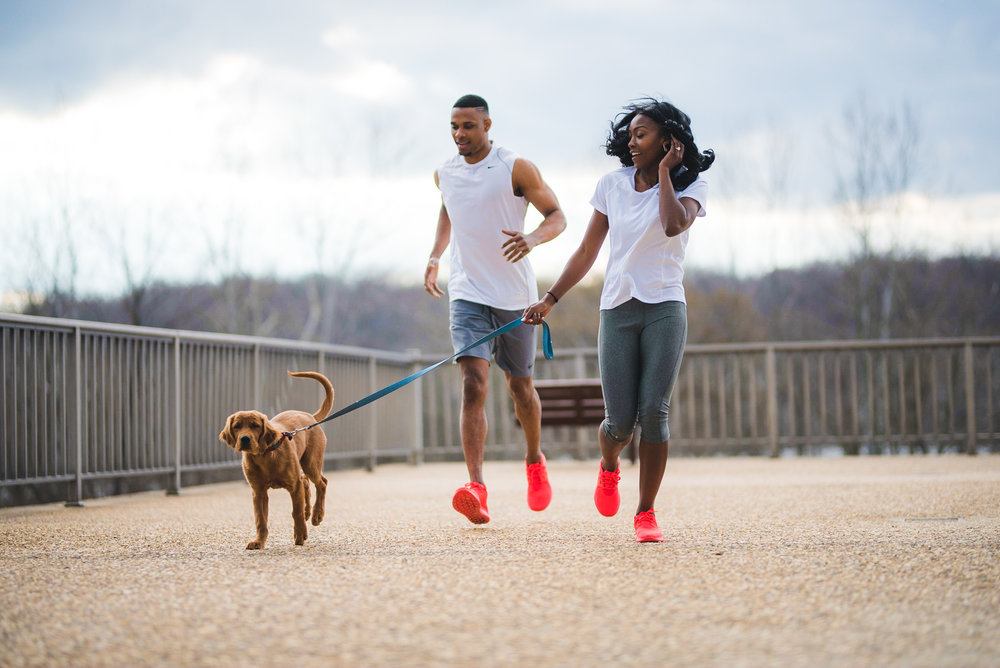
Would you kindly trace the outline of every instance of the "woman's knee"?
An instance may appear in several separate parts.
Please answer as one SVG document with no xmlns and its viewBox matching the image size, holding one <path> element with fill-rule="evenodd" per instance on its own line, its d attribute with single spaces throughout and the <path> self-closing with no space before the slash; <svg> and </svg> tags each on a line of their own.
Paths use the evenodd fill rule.
<svg viewBox="0 0 1000 668">
<path fill-rule="evenodd" d="M 642 439 L 649 443 L 662 443 L 669 440 L 669 429 L 668 412 L 666 408 L 662 408 L 648 412 L 640 412 L 638 421 L 641 429 Z"/>
<path fill-rule="evenodd" d="M 631 438 L 634 431 L 635 420 L 624 422 L 616 421 L 609 417 L 602 422 L 601 427 L 604 433 L 608 438 L 617 443 L 627 443 Z M 621 426 L 625 424 L 629 427 Z"/>
</svg>

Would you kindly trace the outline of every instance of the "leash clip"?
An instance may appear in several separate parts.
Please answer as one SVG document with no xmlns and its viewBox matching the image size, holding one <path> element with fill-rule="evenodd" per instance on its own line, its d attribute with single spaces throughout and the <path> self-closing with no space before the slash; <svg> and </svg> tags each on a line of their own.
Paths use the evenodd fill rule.
<svg viewBox="0 0 1000 668">
<path fill-rule="evenodd" d="M 279 439 L 265 450 L 265 454 L 271 452 L 277 449 L 286 439 L 290 442 L 296 433 L 305 428 L 301 428 L 290 432 L 288 431 L 282 432 L 281 438 Z"/>
</svg>

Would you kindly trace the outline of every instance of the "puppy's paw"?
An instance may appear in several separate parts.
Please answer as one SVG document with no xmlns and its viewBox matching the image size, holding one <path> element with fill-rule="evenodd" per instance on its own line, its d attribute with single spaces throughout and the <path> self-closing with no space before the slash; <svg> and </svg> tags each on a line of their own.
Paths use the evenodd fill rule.
<svg viewBox="0 0 1000 668">
<path fill-rule="evenodd" d="M 312 515 L 311 523 L 315 526 L 320 524 L 324 517 L 324 510 L 317 507 L 314 511 Z"/>
<path fill-rule="evenodd" d="M 256 550 L 263 549 L 264 545 L 262 541 L 254 540 L 247 544 L 246 549 L 249 550 Z"/>
</svg>

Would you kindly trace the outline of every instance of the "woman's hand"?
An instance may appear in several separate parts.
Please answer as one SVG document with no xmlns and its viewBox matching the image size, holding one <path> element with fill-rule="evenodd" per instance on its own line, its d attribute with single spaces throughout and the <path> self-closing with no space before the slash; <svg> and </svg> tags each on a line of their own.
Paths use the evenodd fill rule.
<svg viewBox="0 0 1000 668">
<path fill-rule="evenodd" d="M 552 294 L 547 291 L 543 298 L 526 308 L 521 319 L 526 324 L 539 326 L 544 321 L 544 317 L 550 312 L 555 303 Z"/>
<path fill-rule="evenodd" d="M 682 163 L 684 152 L 684 145 L 674 137 L 671 136 L 669 145 L 664 145 L 665 154 L 659 165 L 660 168 L 669 172 Z"/>
</svg>

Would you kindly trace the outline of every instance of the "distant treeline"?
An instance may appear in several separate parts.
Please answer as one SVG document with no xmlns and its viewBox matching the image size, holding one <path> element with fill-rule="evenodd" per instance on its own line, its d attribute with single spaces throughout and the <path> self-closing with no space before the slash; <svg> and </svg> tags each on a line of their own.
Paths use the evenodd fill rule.
<svg viewBox="0 0 1000 668">
<path fill-rule="evenodd" d="M 876 256 L 845 263 L 823 263 L 744 279 L 704 269 L 689 269 L 685 280 L 689 307 L 689 343 L 807 340 L 946 337 L 1000 334 L 1000 257 L 963 256 L 935 259 Z M 448 301 L 432 299 L 420 286 L 402 286 L 387 279 L 372 278 L 351 282 L 332 276 L 309 276 L 292 282 L 237 276 L 219 284 L 175 285 L 152 283 L 115 298 L 76 300 L 52 294 L 25 309 L 30 314 L 181 329 L 299 339 L 399 351 L 416 348 L 428 353 L 449 351 Z M 597 345 L 599 281 L 578 286 L 564 298 L 549 317 L 558 345 L 574 348 Z M 550 284 L 542 280 L 541 291 Z"/>
</svg>

